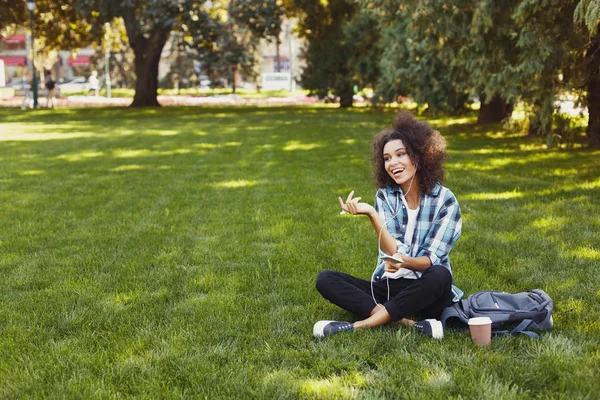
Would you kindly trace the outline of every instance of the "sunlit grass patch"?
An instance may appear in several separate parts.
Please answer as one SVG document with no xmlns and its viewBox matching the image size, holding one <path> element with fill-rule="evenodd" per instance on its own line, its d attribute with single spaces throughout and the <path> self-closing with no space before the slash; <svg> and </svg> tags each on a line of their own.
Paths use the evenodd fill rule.
<svg viewBox="0 0 600 400">
<path fill-rule="evenodd" d="M 310 379 L 303 381 L 300 385 L 299 393 L 300 397 L 315 398 L 351 398 L 356 397 L 360 393 L 360 389 L 366 385 L 366 378 L 356 374 L 348 376 L 333 376 L 323 379 Z"/>
<path fill-rule="evenodd" d="M 214 184 L 215 187 L 220 188 L 236 188 L 251 187 L 255 186 L 257 182 L 256 181 L 238 180 L 231 180 L 233 181 L 218 182 Z"/>
<path fill-rule="evenodd" d="M 37 175 L 41 175 L 45 173 L 45 171 L 43 170 L 28 170 L 20 172 L 20 175 L 25 175 L 25 176 L 29 175 L 30 176 Z"/>
<path fill-rule="evenodd" d="M 89 137 L 93 135 L 83 132 L 63 133 L 29 133 L 22 127 L 16 128 L 9 126 L 3 127 L 4 132 L 0 134 L 0 142 L 5 141 L 35 141 L 60 140 L 64 140 Z"/>
<path fill-rule="evenodd" d="M 116 167 L 111 169 L 111 171 L 117 172 L 124 171 L 130 171 L 141 170 L 145 168 L 144 166 L 135 164 L 131 164 L 133 165 L 124 165 Z"/>
<path fill-rule="evenodd" d="M 492 193 L 474 193 L 463 197 L 467 200 L 494 200 L 513 199 L 526 196 L 525 194 L 514 190 L 510 192 Z"/>
<path fill-rule="evenodd" d="M 299 141 L 293 140 L 295 141 L 290 141 L 283 146 L 283 150 L 287 151 L 302 150 L 312 150 L 317 148 L 324 147 L 322 144 L 316 143 L 300 143 Z"/>
<path fill-rule="evenodd" d="M 570 256 L 574 258 L 581 258 L 585 259 L 594 260 L 600 263 L 600 249 L 596 248 L 584 247 L 578 247 L 570 251 Z"/>
</svg>

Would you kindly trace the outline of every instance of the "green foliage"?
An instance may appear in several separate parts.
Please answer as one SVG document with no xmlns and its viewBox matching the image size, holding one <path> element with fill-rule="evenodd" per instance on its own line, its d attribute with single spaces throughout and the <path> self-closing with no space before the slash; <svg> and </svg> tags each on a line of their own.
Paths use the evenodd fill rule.
<svg viewBox="0 0 600 400">
<path fill-rule="evenodd" d="M 164 76 L 159 85 L 161 88 L 175 88 L 178 93 L 181 88 L 185 88 L 189 87 L 191 83 L 197 80 L 194 65 L 194 60 L 195 52 L 189 50 L 185 44 L 182 34 L 172 34 L 170 39 L 171 45 L 171 53 L 169 57 L 170 65 L 169 72 Z"/>
<path fill-rule="evenodd" d="M 576 7 L 574 14 L 574 21 L 577 23 L 584 23 L 591 35 L 596 35 L 598 32 L 598 26 L 600 19 L 600 1 L 596 0 L 580 0 Z"/>
<path fill-rule="evenodd" d="M 37 38 L 43 42 L 42 51 L 50 49 L 73 49 L 86 46 L 99 36 L 102 31 L 102 22 L 97 26 L 91 26 L 88 20 L 82 20 L 78 6 L 75 1 L 63 1 L 50 0 L 46 1 L 36 1 L 36 8 L 33 14 Z M 0 31 L 10 25 L 24 26 L 29 28 L 30 16 L 26 6 L 26 1 L 2 0 L 0 4 Z"/>
<path fill-rule="evenodd" d="M 573 149 L 576 144 L 580 144 L 585 132 L 586 121 L 581 117 L 576 117 L 562 113 L 555 113 L 553 117 L 553 129 L 552 134 L 547 139 L 547 147 L 564 147 L 568 149 Z"/>
<path fill-rule="evenodd" d="M 229 8 L 228 19 L 223 19 L 221 15 L 208 16 L 208 20 L 200 26 L 201 30 L 192 30 L 192 41 L 189 47 L 197 53 L 202 66 L 202 72 L 210 77 L 213 84 L 223 79 L 233 82 L 235 91 L 235 76 L 238 72 L 248 78 L 256 79 L 256 65 L 260 59 L 257 54 L 259 39 L 247 25 L 236 18 Z M 210 41 L 205 41 L 206 34 L 202 32 L 210 26 Z M 234 15 L 242 14 L 238 12 Z"/>
<path fill-rule="evenodd" d="M 344 107 L 352 106 L 353 89 L 355 85 L 365 86 L 374 85 L 379 74 L 379 29 L 377 21 L 369 11 L 359 11 L 357 4 L 343 0 L 336 0 L 325 2 L 317 0 L 296 1 L 296 12 L 304 15 L 300 22 L 300 32 L 309 42 L 303 55 L 306 65 L 302 75 L 302 86 L 322 98 L 327 97 L 330 91 L 336 96 L 340 96 L 340 104 Z"/>
<path fill-rule="evenodd" d="M 395 101 L 398 95 L 410 96 L 418 103 L 428 105 L 430 110 L 434 112 L 442 110 L 454 113 L 463 112 L 468 93 L 457 77 L 452 75 L 457 71 L 445 61 L 437 50 L 446 44 L 437 40 L 435 36 L 428 36 L 418 39 L 419 31 L 409 22 L 410 16 L 408 12 L 398 11 L 398 18 L 394 20 L 388 20 L 383 24 L 382 43 L 383 50 L 380 65 L 381 75 L 378 81 L 376 96 L 381 98 L 384 102 Z"/>
<path fill-rule="evenodd" d="M 18 25 L 25 24 L 28 20 L 29 16 L 26 7 L 26 3 L 21 1 L 17 2 L 10 0 L 0 0 L 0 32 L 2 32 L 6 29 L 9 29 L 11 25 Z"/>
<path fill-rule="evenodd" d="M 519 52 L 516 46 L 517 40 L 509 9 L 516 1 L 499 2 L 466 0 L 451 2 L 425 2 L 406 0 L 372 2 L 365 0 L 362 4 L 368 8 L 378 7 L 381 11 L 384 52 L 381 57 L 382 71 L 377 91 L 384 101 L 391 101 L 399 94 L 411 96 L 419 103 L 426 103 L 432 111 L 443 110 L 454 114 L 464 112 L 469 97 L 478 97 L 487 103 L 499 96 L 506 102 L 513 102 L 521 96 L 521 82 L 514 77 Z"/>
<path fill-rule="evenodd" d="M 134 88 L 136 79 L 134 62 L 136 57 L 129 45 L 123 18 L 114 18 L 113 20 L 104 24 L 104 33 L 100 47 L 96 46 L 97 55 L 104 55 L 106 51 L 110 52 L 109 65 L 112 88 Z M 102 62 L 101 71 L 105 71 L 105 58 Z"/>
<path fill-rule="evenodd" d="M 270 40 L 279 40 L 279 35 L 281 31 L 281 20 L 284 13 L 284 9 L 279 2 L 272 0 L 261 1 L 255 0 L 234 0 L 236 1 L 213 2 L 211 7 L 204 14 L 194 14 L 186 23 L 186 30 L 190 36 L 189 47 L 198 54 L 198 59 L 202 65 L 203 73 L 209 75 L 213 83 L 218 82 L 223 78 L 234 83 L 235 91 L 235 75 L 239 73 L 247 80 L 256 81 L 260 72 L 258 66 L 261 56 L 258 52 L 259 39 L 263 38 Z"/>
<path fill-rule="evenodd" d="M 229 7 L 229 16 L 242 23 L 243 22 L 255 37 L 278 41 L 281 30 L 282 19 L 285 13 L 281 0 L 231 0 Z"/>
<path fill-rule="evenodd" d="M 362 88 L 369 87 L 375 87 L 378 78 L 380 74 L 379 58 L 381 53 L 380 30 L 379 20 L 375 14 L 368 10 L 359 10 L 352 20 L 341 25 L 344 38 L 344 42 L 350 45 L 350 52 L 347 56 L 348 60 L 346 61 L 350 66 L 354 83 Z"/>
<path fill-rule="evenodd" d="M 505 1 L 485 0 L 463 0 L 451 2 L 410 0 L 361 0 L 364 9 L 377 10 L 381 16 L 383 52 L 381 58 L 381 74 L 377 91 L 384 101 L 391 101 L 399 94 L 411 96 L 419 103 L 427 103 L 431 109 L 455 112 L 461 111 L 468 96 L 477 96 L 486 104 L 499 97 L 508 103 L 523 101 L 529 104 L 532 132 L 545 136 L 552 134 L 552 119 L 555 101 L 561 93 L 586 88 L 588 92 L 578 99 L 582 105 L 590 104 L 590 121 L 596 121 L 597 98 L 595 81 L 599 81 L 600 47 L 597 32 L 600 2 L 596 0 L 509 0 Z M 600 125 L 589 128 L 587 133 L 600 145 Z"/>
<path fill-rule="evenodd" d="M 377 238 L 366 218 L 339 217 L 336 198 L 354 189 L 366 200 L 374 198 L 369 159 L 371 136 L 392 122 L 393 113 L 319 108 L 255 108 L 165 107 L 160 109 L 82 108 L 27 112 L 0 108 L 0 227 L 0 271 L 3 279 L 0 300 L 0 398 L 207 398 L 211 399 L 384 398 L 587 399 L 599 394 L 600 346 L 599 274 L 600 250 L 600 152 L 548 152 L 539 140 L 504 133 L 495 127 L 476 127 L 473 118 L 429 120 L 448 139 L 447 183 L 460 201 L 464 221 L 463 234 L 451 255 L 456 284 L 468 294 L 485 289 L 519 291 L 540 287 L 553 296 L 555 329 L 536 342 L 526 337 L 496 338 L 488 350 L 475 347 L 467 333 L 447 332 L 443 341 L 432 341 L 407 328 L 393 326 L 320 340 L 312 339 L 312 326 L 317 319 L 350 319 L 354 317 L 322 299 L 313 286 L 318 273 L 326 268 L 340 270 L 368 279 L 375 263 Z"/>
</svg>

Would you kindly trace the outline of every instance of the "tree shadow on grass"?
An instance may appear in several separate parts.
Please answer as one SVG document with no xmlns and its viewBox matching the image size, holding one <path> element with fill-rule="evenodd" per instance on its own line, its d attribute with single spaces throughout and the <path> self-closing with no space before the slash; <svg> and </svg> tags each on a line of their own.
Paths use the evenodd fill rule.
<svg viewBox="0 0 600 400">
<path fill-rule="evenodd" d="M 81 111 L 65 110 L 64 114 L 18 115 L 11 121 L 26 124 L 41 135 L 68 135 L 77 131 L 89 135 L 63 139 L 3 142 L 11 147 L 1 158 L 11 171 L 2 175 L 2 183 L 25 201 L 54 202 L 68 192 L 75 206 L 79 200 L 88 206 L 79 214 L 92 219 L 87 211 L 96 201 L 110 212 L 139 208 L 153 215 L 175 198 L 187 205 L 194 201 L 208 209 L 228 200 L 232 209 L 255 201 L 259 208 L 288 210 L 276 213 L 278 218 L 300 214 L 298 203 L 307 211 L 316 206 L 310 197 L 296 198 L 306 192 L 318 199 L 330 197 L 335 210 L 335 197 L 358 181 L 363 189 L 369 181 L 369 144 L 380 120 L 385 127 L 390 115 L 297 108 L 262 109 L 258 108 L 177 108 L 154 110 L 106 109 Z M 524 139 L 501 133 L 498 126 L 480 127 L 468 120 L 464 123 L 440 126 L 449 143 L 451 159 L 448 164 L 449 184 L 461 202 L 465 217 L 465 236 L 458 245 L 470 251 L 461 257 L 471 258 L 511 285 L 529 281 L 525 264 L 533 262 L 537 272 L 545 269 L 543 263 L 569 256 L 568 248 L 578 247 L 573 232 L 598 231 L 598 223 L 591 217 L 579 224 L 576 213 L 568 212 L 563 222 L 561 212 L 566 199 L 577 199 L 581 204 L 571 207 L 583 216 L 597 209 L 598 189 L 594 183 L 598 175 L 597 152 L 549 152 L 534 146 L 523 148 Z M 514 250 L 522 252 L 522 264 L 512 272 L 507 266 Z M 556 222 L 549 231 L 540 228 L 546 214 Z M 599 244 L 587 237 L 579 248 L 594 248 Z M 469 222 L 476 224 L 477 240 L 470 232 Z M 486 245 L 483 254 L 476 244 L 483 237 Z M 234 220 L 243 225 L 243 217 L 238 215 Z M 562 189 L 553 188 L 563 182 Z M 497 260 L 502 266 L 495 270 Z M 46 129 L 37 125 L 50 124 Z"/>
</svg>

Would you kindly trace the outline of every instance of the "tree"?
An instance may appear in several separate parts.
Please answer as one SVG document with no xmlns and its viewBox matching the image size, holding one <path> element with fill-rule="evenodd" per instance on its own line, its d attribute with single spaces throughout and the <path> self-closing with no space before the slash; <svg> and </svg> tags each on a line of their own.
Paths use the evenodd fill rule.
<svg viewBox="0 0 600 400">
<path fill-rule="evenodd" d="M 159 106 L 157 99 L 158 77 L 158 66 L 163 48 L 172 31 L 199 30 L 197 26 L 208 19 L 205 3 L 192 0 L 164 1 L 129 1 L 117 2 L 106 0 L 73 0 L 60 2 L 52 0 L 40 3 L 36 12 L 36 25 L 45 27 L 43 31 L 49 47 L 78 48 L 102 41 L 104 23 L 112 21 L 116 18 L 123 18 L 129 45 L 133 49 L 136 79 L 135 84 L 135 95 L 131 106 Z M 10 2 L 8 10 L 2 10 L 6 15 L 17 16 L 23 14 L 23 2 Z M 16 23 L 23 23 L 23 19 L 11 18 Z"/>
<path fill-rule="evenodd" d="M 490 29 L 490 21 L 505 20 L 507 16 L 498 11 L 484 19 L 480 9 L 486 7 L 485 1 L 461 0 L 450 2 L 424 2 L 415 0 L 379 1 L 368 2 L 364 5 L 369 8 L 378 7 L 381 11 L 383 46 L 380 85 L 377 92 L 388 102 L 398 94 L 409 95 L 419 103 L 426 103 L 431 111 L 441 110 L 455 114 L 464 112 L 467 99 L 477 96 L 481 99 L 480 122 L 500 121 L 511 111 L 510 100 L 499 81 L 497 73 L 501 66 L 513 62 L 515 50 L 515 41 L 506 29 Z M 502 4 L 507 4 L 512 0 L 507 0 Z"/>
<path fill-rule="evenodd" d="M 243 25 L 252 33 L 255 38 L 263 38 L 270 42 L 274 40 L 276 42 L 277 56 L 277 72 L 280 72 L 280 64 L 279 47 L 281 42 L 280 37 L 282 30 L 282 20 L 286 10 L 283 6 L 283 0 L 231 0 L 229 7 L 229 13 L 232 18 L 236 20 L 239 24 Z"/>
<path fill-rule="evenodd" d="M 344 0 L 333 0 L 326 2 L 318 0 L 298 0 L 295 5 L 295 13 L 302 15 L 299 25 L 300 35 L 307 39 L 308 45 L 303 54 L 306 64 L 302 77 L 302 85 L 321 98 L 328 96 L 330 91 L 340 98 L 340 106 L 345 107 L 352 107 L 355 84 L 374 84 L 379 73 L 377 64 L 379 35 L 376 22 L 369 12 L 361 12 L 357 4 Z"/>
<path fill-rule="evenodd" d="M 4 0 L 0 0 L 0 32 L 8 28 L 12 25 L 25 25 L 28 19 L 26 5 L 25 1 Z"/>
<path fill-rule="evenodd" d="M 364 8 L 377 8 L 385 13 L 383 34 L 386 39 L 382 61 L 382 84 L 379 89 L 383 92 L 411 77 L 416 84 L 405 88 L 430 104 L 439 101 L 437 86 L 427 82 L 443 79 L 450 89 L 448 93 L 466 91 L 473 96 L 479 96 L 483 101 L 480 117 L 481 121 L 496 120 L 511 110 L 510 104 L 516 101 L 524 101 L 532 111 L 530 118 L 531 131 L 546 135 L 552 134 L 552 119 L 558 95 L 567 91 L 578 95 L 583 88 L 586 95 L 580 96 L 581 105 L 587 104 L 589 112 L 588 137 L 591 147 L 600 147 L 600 40 L 598 34 L 600 0 L 507 0 L 500 2 L 493 0 L 458 0 L 451 2 L 408 0 L 363 0 Z M 383 65 L 389 67 L 398 66 L 395 71 L 389 72 Z M 443 70 L 434 66 L 443 65 Z"/>
<path fill-rule="evenodd" d="M 530 109 L 530 134 L 551 135 L 552 121 L 557 96 L 562 92 L 573 88 L 569 79 L 564 81 L 559 78 L 563 74 L 572 77 L 580 74 L 575 66 L 579 63 L 576 59 L 580 58 L 584 42 L 579 30 L 574 27 L 572 21 L 575 1 L 548 0 L 545 4 L 528 0 L 513 0 L 498 4 L 490 0 L 486 0 L 475 8 L 474 21 L 478 26 L 473 37 L 478 38 L 482 35 L 504 37 L 509 46 L 503 47 L 498 57 L 492 58 L 492 53 L 498 47 L 493 47 L 487 52 L 476 52 L 481 47 L 474 38 L 466 56 L 483 56 L 494 60 L 493 69 L 486 68 L 479 77 L 486 95 L 503 96 L 513 101 L 521 100 L 528 104 Z"/>
<path fill-rule="evenodd" d="M 178 32 L 172 34 L 169 40 L 170 53 L 167 59 L 170 65 L 169 71 L 160 81 L 159 86 L 165 88 L 176 88 L 179 95 L 181 86 L 188 87 L 190 83 L 197 80 L 195 77 L 196 73 L 195 68 L 194 61 L 197 57 L 194 51 L 187 48 L 182 32 Z"/>
<path fill-rule="evenodd" d="M 548 0 L 541 2 L 534 0 L 515 0 L 509 3 L 500 5 L 489 1 L 488 10 L 509 14 L 510 22 L 504 21 L 504 25 L 511 24 L 518 51 L 516 61 L 508 65 L 503 63 L 500 74 L 507 78 L 499 84 L 507 90 L 520 91 L 520 99 L 532 105 L 533 112 L 530 118 L 530 127 L 534 133 L 551 136 L 553 115 L 556 110 L 556 102 L 562 93 L 570 93 L 578 96 L 581 104 L 589 107 L 588 141 L 591 147 L 600 147 L 600 79 L 598 70 L 600 63 L 597 30 L 600 12 L 600 2 L 596 0 Z M 501 24 L 493 20 L 493 24 L 498 30 Z"/>
<path fill-rule="evenodd" d="M 112 87 L 125 88 L 133 88 L 135 84 L 135 78 L 134 63 L 135 57 L 129 45 L 126 30 L 122 18 L 116 18 L 109 23 L 105 23 L 104 28 L 104 35 L 101 46 L 96 46 L 96 50 L 104 54 L 109 51 L 109 70 Z"/>
<path fill-rule="evenodd" d="M 162 2 L 115 2 L 103 0 L 101 4 L 101 10 L 106 10 L 106 17 L 121 16 L 124 21 L 130 45 L 135 55 L 135 66 L 136 76 L 135 95 L 131 106 L 160 106 L 157 99 L 158 79 L 158 68 L 163 48 L 171 32 L 183 24 L 181 18 L 185 11 L 192 13 L 197 12 L 192 10 L 194 5 L 194 1 Z"/>
<path fill-rule="evenodd" d="M 376 16 L 369 10 L 359 10 L 353 19 L 349 23 L 341 25 L 345 40 L 351 47 L 351 51 L 348 55 L 348 62 L 351 67 L 354 82 L 360 87 L 365 87 L 369 86 L 375 88 L 381 72 L 379 64 L 379 60 L 381 52 L 381 39 L 379 22 Z"/>
<path fill-rule="evenodd" d="M 233 91 L 236 92 L 236 76 L 241 75 L 254 80 L 259 76 L 257 65 L 260 59 L 258 52 L 259 39 L 278 40 L 281 32 L 281 23 L 285 10 L 279 0 L 233 0 L 220 2 L 217 6 L 204 23 L 196 26 L 196 30 L 190 31 L 190 47 L 198 52 L 203 68 L 215 81 L 215 77 L 224 77 L 232 82 Z M 205 27 L 210 27 L 209 33 Z M 209 35 L 210 40 L 206 40 Z"/>
<path fill-rule="evenodd" d="M 413 12 L 414 8 L 403 4 L 389 6 L 398 8 L 393 13 L 388 7 L 381 9 L 382 50 L 380 60 L 381 74 L 376 94 L 386 102 L 395 101 L 398 95 L 411 96 L 418 104 L 426 104 L 431 112 L 444 111 L 456 114 L 463 112 L 468 96 L 468 91 L 463 71 L 454 64 L 456 54 L 447 38 L 432 30 L 431 24 L 424 19 L 419 21 L 419 16 L 424 17 L 429 11 L 418 10 Z"/>
<path fill-rule="evenodd" d="M 258 41 L 247 28 L 240 24 L 232 18 L 225 22 L 221 27 L 221 31 L 217 41 L 217 45 L 218 51 L 214 52 L 210 65 L 213 70 L 218 69 L 232 84 L 232 92 L 236 93 L 237 77 L 240 72 L 246 73 L 253 70 L 253 67 L 258 60 L 255 56 Z"/>
<path fill-rule="evenodd" d="M 89 45 L 99 36 L 94 34 L 94 30 L 87 22 L 80 19 L 76 10 L 71 4 L 53 0 L 49 0 L 42 2 L 36 2 L 36 8 L 33 14 L 34 21 L 36 45 L 34 51 L 35 66 L 40 67 L 39 58 L 46 56 L 58 49 L 72 49 Z M 0 0 L 0 31 L 13 30 L 18 27 L 29 28 L 30 15 L 25 6 L 25 1 Z"/>
<path fill-rule="evenodd" d="M 600 1 L 596 0 L 581 0 L 577 6 L 574 15 L 574 21 L 578 24 L 584 24 L 587 28 L 587 35 L 589 39 L 588 45 L 585 55 L 587 83 L 587 100 L 589 116 L 589 120 L 587 130 L 587 134 L 590 148 L 600 148 L 600 34 L 599 30 L 600 16 Z"/>
<path fill-rule="evenodd" d="M 255 52 L 258 42 L 246 25 L 242 24 L 235 18 L 236 14 L 231 12 L 231 3 L 223 2 L 224 3 L 213 4 L 213 8 L 204 17 L 203 23 L 194 25 L 194 29 L 188 30 L 189 37 L 187 42 L 189 49 L 197 53 L 197 57 L 201 64 L 203 72 L 210 76 L 214 85 L 222 79 L 226 79 L 233 83 L 233 92 L 236 92 L 236 77 L 239 71 L 245 71 L 256 63 Z"/>
</svg>

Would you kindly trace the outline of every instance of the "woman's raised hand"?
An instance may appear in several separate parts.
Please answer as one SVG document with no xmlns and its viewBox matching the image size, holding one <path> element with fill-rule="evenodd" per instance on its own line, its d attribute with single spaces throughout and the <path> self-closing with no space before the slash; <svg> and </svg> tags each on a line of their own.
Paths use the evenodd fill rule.
<svg viewBox="0 0 600 400">
<path fill-rule="evenodd" d="M 359 197 L 353 198 L 354 192 L 355 191 L 351 191 L 348 196 L 346 202 L 344 203 L 341 197 L 338 197 L 339 202 L 341 207 L 344 211 L 349 213 L 353 215 L 363 214 L 368 215 L 376 211 L 370 204 L 358 202 L 362 199 Z"/>
</svg>

